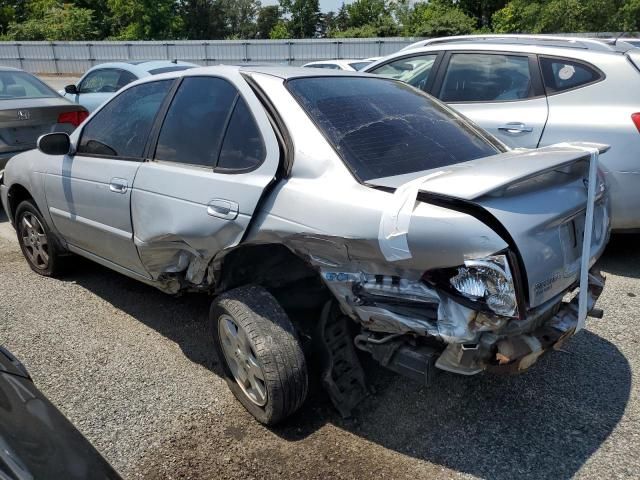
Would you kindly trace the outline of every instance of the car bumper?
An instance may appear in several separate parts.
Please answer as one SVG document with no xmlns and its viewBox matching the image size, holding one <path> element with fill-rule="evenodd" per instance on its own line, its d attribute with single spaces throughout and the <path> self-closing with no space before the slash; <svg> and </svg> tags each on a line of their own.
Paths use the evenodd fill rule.
<svg viewBox="0 0 640 480">
<path fill-rule="evenodd" d="M 567 339 L 579 330 L 579 297 L 577 293 L 570 301 L 550 302 L 530 314 L 528 318 L 521 321 L 512 321 L 506 329 L 498 334 L 494 333 L 484 333 L 476 344 L 451 343 L 447 346 L 435 363 L 438 368 L 460 374 L 472 375 L 485 370 L 503 373 L 515 373 L 525 370 L 534 364 L 541 355 L 553 349 L 558 350 Z M 602 312 L 594 306 L 604 287 L 605 279 L 597 269 L 590 269 L 588 281 L 588 311 L 590 316 L 601 317 Z"/>
</svg>

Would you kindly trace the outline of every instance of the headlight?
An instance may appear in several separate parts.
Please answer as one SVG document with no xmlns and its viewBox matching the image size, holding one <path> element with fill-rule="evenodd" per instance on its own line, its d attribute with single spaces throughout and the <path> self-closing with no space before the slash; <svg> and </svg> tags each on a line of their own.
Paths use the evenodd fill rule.
<svg viewBox="0 0 640 480">
<path fill-rule="evenodd" d="M 465 261 L 464 266 L 458 267 L 456 275 L 450 278 L 449 282 L 456 291 L 470 300 L 482 302 L 494 312 L 499 315 L 513 317 L 518 316 L 517 300 L 513 280 L 506 255 L 495 255 L 481 259 Z"/>
</svg>

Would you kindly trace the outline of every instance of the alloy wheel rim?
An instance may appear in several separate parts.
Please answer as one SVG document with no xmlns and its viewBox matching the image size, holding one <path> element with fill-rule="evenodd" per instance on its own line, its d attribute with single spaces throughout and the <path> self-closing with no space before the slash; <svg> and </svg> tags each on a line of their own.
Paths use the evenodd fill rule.
<svg viewBox="0 0 640 480">
<path fill-rule="evenodd" d="M 22 217 L 20 223 L 20 232 L 25 254 L 31 263 L 37 268 L 43 270 L 47 268 L 49 264 L 49 258 L 48 239 L 43 226 L 36 216 L 30 212 L 26 212 Z"/>
<path fill-rule="evenodd" d="M 222 314 L 218 320 L 218 328 L 222 349 L 228 366 L 235 380 L 250 401 L 259 407 L 263 407 L 267 402 L 267 394 L 263 368 L 248 340 L 247 334 L 241 326 L 228 314 Z"/>
</svg>

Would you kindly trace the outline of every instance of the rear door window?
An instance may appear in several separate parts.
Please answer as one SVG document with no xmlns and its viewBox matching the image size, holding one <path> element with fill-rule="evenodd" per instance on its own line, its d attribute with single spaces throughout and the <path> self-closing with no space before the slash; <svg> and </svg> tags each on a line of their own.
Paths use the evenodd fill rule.
<svg viewBox="0 0 640 480">
<path fill-rule="evenodd" d="M 172 85 L 173 80 L 163 80 L 133 86 L 116 96 L 92 117 L 83 129 L 77 152 L 85 154 L 136 159 L 142 158 L 145 146 L 155 118 L 165 97 Z"/>
<path fill-rule="evenodd" d="M 502 152 L 503 147 L 489 139 L 449 109 L 422 93 L 401 82 L 379 78 L 345 77 L 313 77 L 294 79 L 287 82 L 287 87 L 345 162 L 357 179 L 363 182 L 373 179 L 418 172 L 447 166 Z"/>
<path fill-rule="evenodd" d="M 238 95 L 236 88 L 226 80 L 212 77 L 187 77 L 182 82 L 170 106 L 160 132 L 155 154 L 155 160 L 167 161 L 214 168 L 220 151 L 226 127 Z"/>
<path fill-rule="evenodd" d="M 532 94 L 532 82 L 528 56 L 501 54 L 471 53 L 456 53 L 451 55 L 438 96 L 441 100 L 449 103 L 456 102 L 464 103 L 473 102 L 486 102 L 509 101 L 529 98 Z"/>
<path fill-rule="evenodd" d="M 437 54 L 428 54 L 426 55 L 419 55 L 412 57 L 405 57 L 382 65 L 368 72 L 403 81 L 421 90 L 426 90 L 427 83 L 431 77 Z"/>
<path fill-rule="evenodd" d="M 540 64 L 545 88 L 548 94 L 561 92 L 588 85 L 600 80 L 604 77 L 598 70 L 591 66 L 584 63 L 564 59 L 540 57 Z"/>
</svg>

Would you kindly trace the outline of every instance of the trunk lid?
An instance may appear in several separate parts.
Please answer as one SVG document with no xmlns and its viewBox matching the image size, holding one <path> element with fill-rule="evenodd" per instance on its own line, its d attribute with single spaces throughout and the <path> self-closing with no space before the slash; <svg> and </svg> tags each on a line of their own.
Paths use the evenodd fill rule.
<svg viewBox="0 0 640 480">
<path fill-rule="evenodd" d="M 64 99 L 55 97 L 46 97 L 48 98 L 0 100 L 0 153 L 16 152 L 35 148 L 38 137 L 44 134 L 54 131 L 73 131 L 74 127 L 70 124 L 57 124 L 58 117 L 61 113 L 82 110 L 83 108 Z"/>
<path fill-rule="evenodd" d="M 515 151 L 446 167 L 430 175 L 419 187 L 419 199 L 429 202 L 429 197 L 454 199 L 463 211 L 465 205 L 480 206 L 499 222 L 511 238 L 505 240 L 517 249 L 525 271 L 529 307 L 535 307 L 565 291 L 579 280 L 588 186 L 589 153 L 576 147 L 594 147 L 604 153 L 609 147 L 602 145 L 572 143 L 547 147 L 537 150 Z M 590 265 L 594 264 L 607 242 L 610 222 L 608 198 L 603 183 L 597 187 L 590 258 Z M 412 179 L 405 175 L 369 181 L 368 184 L 380 187 L 395 188 Z M 423 171 L 413 176 L 419 178 Z"/>
</svg>

